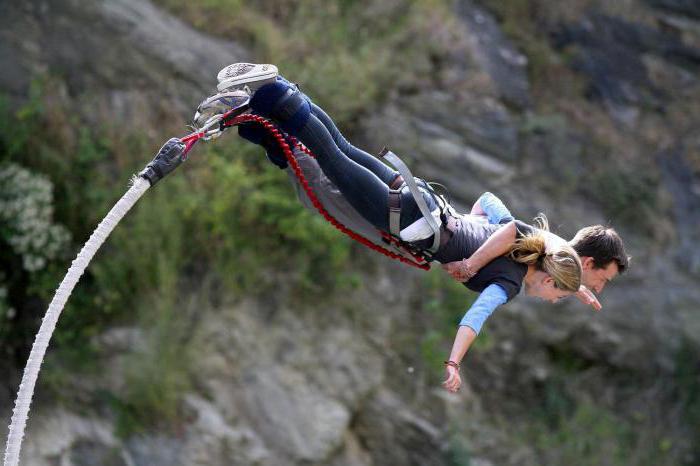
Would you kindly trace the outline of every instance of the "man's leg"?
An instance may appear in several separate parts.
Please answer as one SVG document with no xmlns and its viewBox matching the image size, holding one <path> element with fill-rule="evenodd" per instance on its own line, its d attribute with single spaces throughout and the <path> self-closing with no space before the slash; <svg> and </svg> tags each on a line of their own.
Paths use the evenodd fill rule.
<svg viewBox="0 0 700 466">
<path fill-rule="evenodd" d="M 275 119 L 283 130 L 297 137 L 318 156 L 318 161 L 325 174 L 333 181 L 353 207 L 377 228 L 388 231 L 388 184 L 395 180 L 397 173 L 372 156 L 348 143 L 325 112 L 311 103 L 309 99 L 282 77 L 260 79 L 256 72 L 264 69 L 266 65 L 234 64 L 219 72 L 219 89 L 228 88 L 229 84 L 235 88 L 242 83 L 250 90 L 265 90 L 254 94 L 255 105 L 251 100 L 252 108 L 265 116 Z M 407 191 L 402 194 L 401 228 L 407 226 L 422 216 L 411 194 Z M 264 146 L 270 141 L 257 140 L 255 133 L 244 129 L 242 136 Z M 424 193 L 424 197 L 431 210 L 436 206 L 432 197 Z M 271 161 L 281 167 L 285 165 L 280 158 L 270 154 Z M 222 79 L 222 73 L 227 75 Z"/>
<path fill-rule="evenodd" d="M 389 185 L 396 179 L 399 173 L 386 165 L 377 158 L 349 143 L 339 130 L 333 121 L 322 108 L 317 105 L 305 94 L 299 90 L 303 98 L 307 100 L 310 105 L 311 114 L 317 117 L 326 128 L 331 136 L 338 148 L 352 160 L 370 170 L 386 184 Z M 282 76 L 277 76 L 277 80 L 291 87 L 296 86 Z"/>
<path fill-rule="evenodd" d="M 315 115 L 310 115 L 308 121 L 295 135 L 308 147 L 315 153 L 318 162 L 325 174 L 336 185 L 353 207 L 377 228 L 388 231 L 388 207 L 389 189 L 386 183 L 371 171 L 348 157 L 337 146 L 323 123 Z"/>
</svg>

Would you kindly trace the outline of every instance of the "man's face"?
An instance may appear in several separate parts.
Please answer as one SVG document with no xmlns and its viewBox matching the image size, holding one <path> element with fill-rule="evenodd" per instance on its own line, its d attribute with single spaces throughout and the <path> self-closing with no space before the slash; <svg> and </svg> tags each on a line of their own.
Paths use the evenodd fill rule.
<svg viewBox="0 0 700 466">
<path fill-rule="evenodd" d="M 606 284 L 619 274 L 619 270 L 618 266 L 615 261 L 611 261 L 608 265 L 602 268 L 594 268 L 594 261 L 592 257 L 581 257 L 583 269 L 582 274 L 582 283 L 589 289 L 598 294 L 602 292 Z"/>
</svg>

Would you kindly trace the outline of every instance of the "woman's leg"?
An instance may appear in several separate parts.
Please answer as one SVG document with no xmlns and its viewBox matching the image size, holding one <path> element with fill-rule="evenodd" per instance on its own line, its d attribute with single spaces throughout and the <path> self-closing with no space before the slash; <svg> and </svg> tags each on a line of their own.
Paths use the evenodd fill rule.
<svg viewBox="0 0 700 466">
<path fill-rule="evenodd" d="M 399 173 L 388 166 L 375 157 L 349 143 L 339 130 L 333 121 L 322 108 L 317 105 L 303 92 L 299 91 L 303 97 L 307 100 L 310 105 L 310 112 L 321 121 L 328 131 L 338 148 L 352 160 L 368 169 L 383 181 L 385 184 L 390 185 L 397 177 Z M 277 80 L 291 87 L 295 86 L 283 77 L 278 75 Z"/>
<path fill-rule="evenodd" d="M 385 182 L 368 169 L 346 156 L 339 148 L 322 122 L 315 115 L 310 115 L 308 121 L 295 135 L 316 154 L 317 161 L 328 178 L 336 185 L 353 207 L 377 228 L 388 231 L 388 206 L 389 188 Z"/>
<path fill-rule="evenodd" d="M 319 107 L 309 100 L 311 107 L 311 113 L 319 118 L 330 134 L 339 149 L 353 160 L 371 171 L 382 180 L 385 184 L 390 185 L 395 180 L 399 173 L 389 167 L 373 156 L 351 145 L 340 132 L 330 117 Z M 238 126 L 239 136 L 263 147 L 266 151 L 267 155 L 271 162 L 281 168 L 286 168 L 287 162 L 275 139 L 260 125 L 255 123 L 245 123 Z"/>
<path fill-rule="evenodd" d="M 341 151 L 354 161 L 368 169 L 383 181 L 385 184 L 390 185 L 397 177 L 399 173 L 388 166 L 375 157 L 349 143 L 338 129 L 330 117 L 318 106 L 311 102 L 311 113 L 319 119 L 329 132 L 334 141 Z"/>
<path fill-rule="evenodd" d="M 301 93 L 282 81 L 266 85 L 258 89 L 251 100 L 252 109 L 264 116 L 274 119 L 283 129 L 299 139 L 315 153 L 319 164 L 326 175 L 340 190 L 353 207 L 371 223 L 381 230 L 388 231 L 388 185 L 369 169 L 351 159 L 341 151 L 327 128 L 318 117 L 312 114 L 310 105 Z M 410 194 L 402 197 L 402 206 L 401 227 L 405 226 L 422 217 Z M 429 204 L 435 205 L 428 195 Z"/>
</svg>

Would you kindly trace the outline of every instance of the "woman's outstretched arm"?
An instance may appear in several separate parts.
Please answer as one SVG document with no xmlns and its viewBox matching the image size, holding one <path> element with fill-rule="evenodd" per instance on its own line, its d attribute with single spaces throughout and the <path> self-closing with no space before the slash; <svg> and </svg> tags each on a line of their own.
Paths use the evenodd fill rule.
<svg viewBox="0 0 700 466">
<path fill-rule="evenodd" d="M 451 363 L 446 366 L 446 379 L 443 385 L 447 390 L 454 392 L 458 390 L 461 385 L 461 378 L 459 372 L 459 365 L 481 329 L 485 321 L 497 307 L 507 302 L 507 295 L 504 289 L 499 285 L 494 283 L 485 288 L 464 316 L 460 324 L 448 361 Z"/>
<path fill-rule="evenodd" d="M 460 326 L 456 335 L 449 361 L 456 362 L 457 366 L 446 364 L 446 379 L 442 384 L 448 391 L 453 392 L 458 391 L 462 383 L 459 371 L 459 363 L 477 336 L 476 332 L 468 326 Z"/>
</svg>

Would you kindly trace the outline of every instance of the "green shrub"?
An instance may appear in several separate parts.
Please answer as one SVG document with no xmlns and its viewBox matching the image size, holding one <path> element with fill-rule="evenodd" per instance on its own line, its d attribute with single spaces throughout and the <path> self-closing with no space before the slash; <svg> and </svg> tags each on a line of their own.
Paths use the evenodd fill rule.
<svg viewBox="0 0 700 466">
<path fill-rule="evenodd" d="M 583 403 L 577 405 L 572 413 L 561 418 L 554 429 L 540 428 L 535 427 L 532 431 L 535 436 L 535 445 L 542 457 L 547 459 L 544 464 L 593 464 L 626 465 L 630 454 L 635 446 L 633 441 L 634 435 L 632 426 L 608 411 L 591 403 Z"/>
<path fill-rule="evenodd" d="M 590 464 L 616 466 L 624 466 L 631 464 L 642 466 L 652 466 L 681 464 L 669 453 L 673 446 L 666 436 L 666 432 L 647 427 L 641 428 L 631 420 L 623 416 L 615 409 L 577 395 L 574 386 L 577 363 L 571 366 L 569 362 L 558 363 L 554 375 L 544 385 L 539 402 L 533 404 L 530 417 L 522 425 L 519 437 L 527 445 L 535 449 L 541 464 Z"/>
<path fill-rule="evenodd" d="M 659 209 L 659 199 L 657 192 L 659 182 L 658 173 L 643 165 L 644 161 L 638 162 L 626 162 L 616 157 L 608 151 L 604 152 L 589 160 L 582 186 L 583 194 L 598 202 L 607 217 L 615 220 L 615 224 L 626 225 L 630 228 L 636 227 L 641 232 L 652 236 L 656 227 L 656 213 Z M 605 161 L 600 159 L 605 156 Z"/>
<path fill-rule="evenodd" d="M 471 459 L 471 452 L 468 444 L 463 436 L 454 433 L 450 435 L 446 456 L 446 464 L 449 466 L 469 466 L 472 464 Z"/>
<path fill-rule="evenodd" d="M 169 283 L 142 304 L 138 310 L 141 320 L 141 327 L 147 329 L 144 347 L 134 350 L 126 356 L 125 392 L 111 397 L 113 409 L 116 415 L 116 433 L 122 438 L 160 426 L 172 427 L 182 420 L 183 412 L 182 397 L 192 386 L 193 348 L 189 344 L 193 331 L 187 318 L 187 310 L 178 304 L 178 298 L 173 295 L 172 288 L 177 283 Z"/>
</svg>

